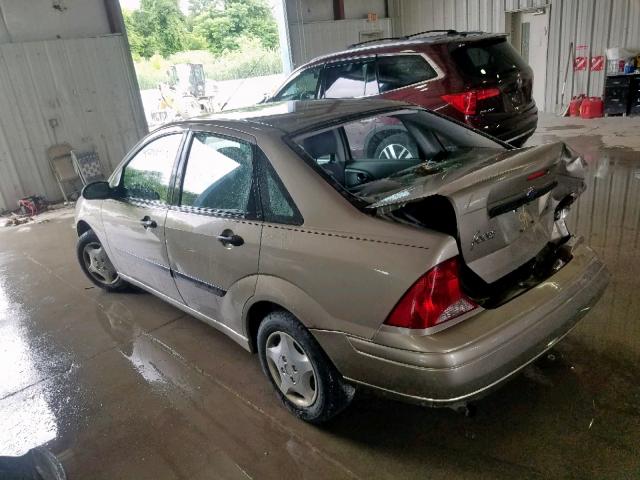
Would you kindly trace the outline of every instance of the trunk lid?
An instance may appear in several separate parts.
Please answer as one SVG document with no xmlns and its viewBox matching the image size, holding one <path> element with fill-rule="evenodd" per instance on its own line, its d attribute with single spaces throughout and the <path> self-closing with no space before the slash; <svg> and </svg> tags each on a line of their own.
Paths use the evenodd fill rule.
<svg viewBox="0 0 640 480">
<path fill-rule="evenodd" d="M 513 150 L 473 149 L 454 156 L 442 163 L 425 163 L 413 169 L 377 182 L 373 182 L 359 193 L 379 214 L 387 215 L 409 204 L 415 204 L 431 198 L 445 198 L 453 209 L 460 253 L 466 265 L 485 282 L 491 283 L 514 271 L 536 256 L 548 243 L 568 236 L 563 218 L 557 218 L 556 212 L 572 202 L 584 189 L 584 167 L 581 159 L 561 142 L 532 148 Z M 430 222 L 429 218 L 448 214 L 447 209 L 429 212 L 428 202 L 424 202 L 425 207 L 420 213 L 426 224 L 443 224 L 441 221 Z"/>
</svg>

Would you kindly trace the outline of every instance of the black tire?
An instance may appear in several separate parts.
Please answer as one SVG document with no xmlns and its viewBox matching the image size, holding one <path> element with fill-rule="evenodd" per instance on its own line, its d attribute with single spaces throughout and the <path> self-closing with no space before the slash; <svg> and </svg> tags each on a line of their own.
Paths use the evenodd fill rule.
<svg viewBox="0 0 640 480">
<path fill-rule="evenodd" d="M 381 140 L 376 147 L 373 156 L 375 158 L 387 158 L 391 159 L 395 158 L 404 159 L 419 158 L 419 152 L 416 144 L 406 133 L 395 133 L 394 134 L 388 135 Z M 397 145 L 397 150 L 400 156 L 394 157 L 385 153 L 390 149 L 389 148 Z"/>
<path fill-rule="evenodd" d="M 270 313 L 264 318 L 259 327 L 257 337 L 258 352 L 263 372 L 269 379 L 276 393 L 286 408 L 299 418 L 309 423 L 318 424 L 325 422 L 336 416 L 349 405 L 355 393 L 355 387 L 345 382 L 343 378 L 308 330 L 289 312 L 282 310 L 277 310 Z M 315 377 L 315 392 L 313 402 L 307 406 L 303 406 L 291 400 L 282 392 L 272 373 L 267 356 L 267 343 L 271 338 L 285 333 L 296 342 L 311 363 Z"/>
<path fill-rule="evenodd" d="M 77 242 L 76 249 L 77 257 L 81 268 L 90 281 L 97 286 L 109 292 L 119 292 L 131 290 L 131 285 L 120 277 L 115 272 L 115 278 L 112 282 L 106 281 L 108 277 L 102 277 L 105 281 L 100 281 L 100 276 L 96 273 L 92 273 L 87 265 L 86 250 L 93 245 L 98 245 L 103 248 L 101 243 L 97 236 L 92 230 L 88 230 L 79 237 Z M 105 251 L 103 264 L 106 268 L 113 267 Z"/>
</svg>

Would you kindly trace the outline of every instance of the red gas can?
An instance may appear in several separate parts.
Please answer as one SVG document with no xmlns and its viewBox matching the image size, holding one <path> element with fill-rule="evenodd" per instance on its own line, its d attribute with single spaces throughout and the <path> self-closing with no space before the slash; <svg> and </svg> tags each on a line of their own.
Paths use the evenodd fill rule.
<svg viewBox="0 0 640 480">
<path fill-rule="evenodd" d="M 569 115 L 573 117 L 577 117 L 580 116 L 580 108 L 582 103 L 584 99 L 584 95 L 580 95 L 572 98 L 570 102 L 569 109 Z"/>
<path fill-rule="evenodd" d="M 604 107 L 604 103 L 601 97 L 591 97 L 584 99 L 580 107 L 580 116 L 585 119 L 599 118 L 603 116 Z"/>
</svg>

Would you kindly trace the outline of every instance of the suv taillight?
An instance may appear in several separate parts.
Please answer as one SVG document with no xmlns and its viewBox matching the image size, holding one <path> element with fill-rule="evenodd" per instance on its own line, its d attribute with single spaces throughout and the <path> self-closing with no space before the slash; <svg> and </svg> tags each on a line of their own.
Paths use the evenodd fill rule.
<svg viewBox="0 0 640 480">
<path fill-rule="evenodd" d="M 387 325 L 411 329 L 423 329 L 435 326 L 452 319 L 477 308 L 476 304 L 462 293 L 460 289 L 458 257 L 454 257 L 435 266 L 415 282 L 404 295 L 389 315 L 384 323 Z"/>
<path fill-rule="evenodd" d="M 475 115 L 477 112 L 477 102 L 483 100 L 494 97 L 499 96 L 501 92 L 498 88 L 489 88 L 485 89 L 473 90 L 461 93 L 443 95 L 441 98 L 456 109 L 466 115 Z"/>
</svg>

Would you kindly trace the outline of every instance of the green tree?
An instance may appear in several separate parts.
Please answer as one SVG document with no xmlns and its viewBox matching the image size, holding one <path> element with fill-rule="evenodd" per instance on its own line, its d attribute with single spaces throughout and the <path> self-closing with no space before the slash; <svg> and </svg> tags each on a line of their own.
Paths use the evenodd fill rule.
<svg viewBox="0 0 640 480">
<path fill-rule="evenodd" d="M 223 8 L 223 3 L 219 0 L 189 0 L 189 17 L 195 17 L 203 13 L 212 8 Z"/>
<path fill-rule="evenodd" d="M 233 31 L 233 25 L 231 21 L 228 17 L 221 15 L 216 15 L 209 12 L 196 17 L 194 21 L 193 33 L 205 39 L 208 45 L 208 49 L 212 52 L 218 54 L 231 50 L 237 50 L 239 47 Z"/>
<path fill-rule="evenodd" d="M 127 10 L 123 9 L 122 13 L 127 33 L 127 35 L 131 50 L 135 60 L 137 60 L 142 57 L 143 57 L 142 52 L 144 50 L 143 43 L 143 39 L 139 33 L 136 29 L 133 22 L 132 16 L 132 12 Z"/>
<path fill-rule="evenodd" d="M 145 58 L 150 58 L 154 53 L 158 53 L 164 57 L 185 49 L 185 35 L 187 31 L 185 19 L 178 5 L 178 0 L 141 0 L 140 8 L 125 16 L 125 22 L 131 47 L 133 53 Z"/>
<path fill-rule="evenodd" d="M 265 48 L 272 49 L 278 47 L 278 30 L 270 8 L 265 0 L 226 0 L 222 1 L 210 0 L 191 0 L 190 7 L 194 13 L 201 12 L 189 19 L 193 32 L 206 39 L 210 50 L 215 53 L 238 50 L 240 46 L 239 39 L 243 37 L 256 37 Z"/>
<path fill-rule="evenodd" d="M 278 29 L 267 0 L 189 0 L 189 15 L 186 19 L 178 6 L 178 0 L 141 0 L 140 8 L 132 12 L 124 12 L 125 22 L 133 56 L 147 59 L 157 53 L 165 58 L 178 51 L 207 49 L 213 53 L 218 54 L 240 50 L 246 39 L 257 39 L 263 48 L 272 50 L 278 47 Z"/>
</svg>

